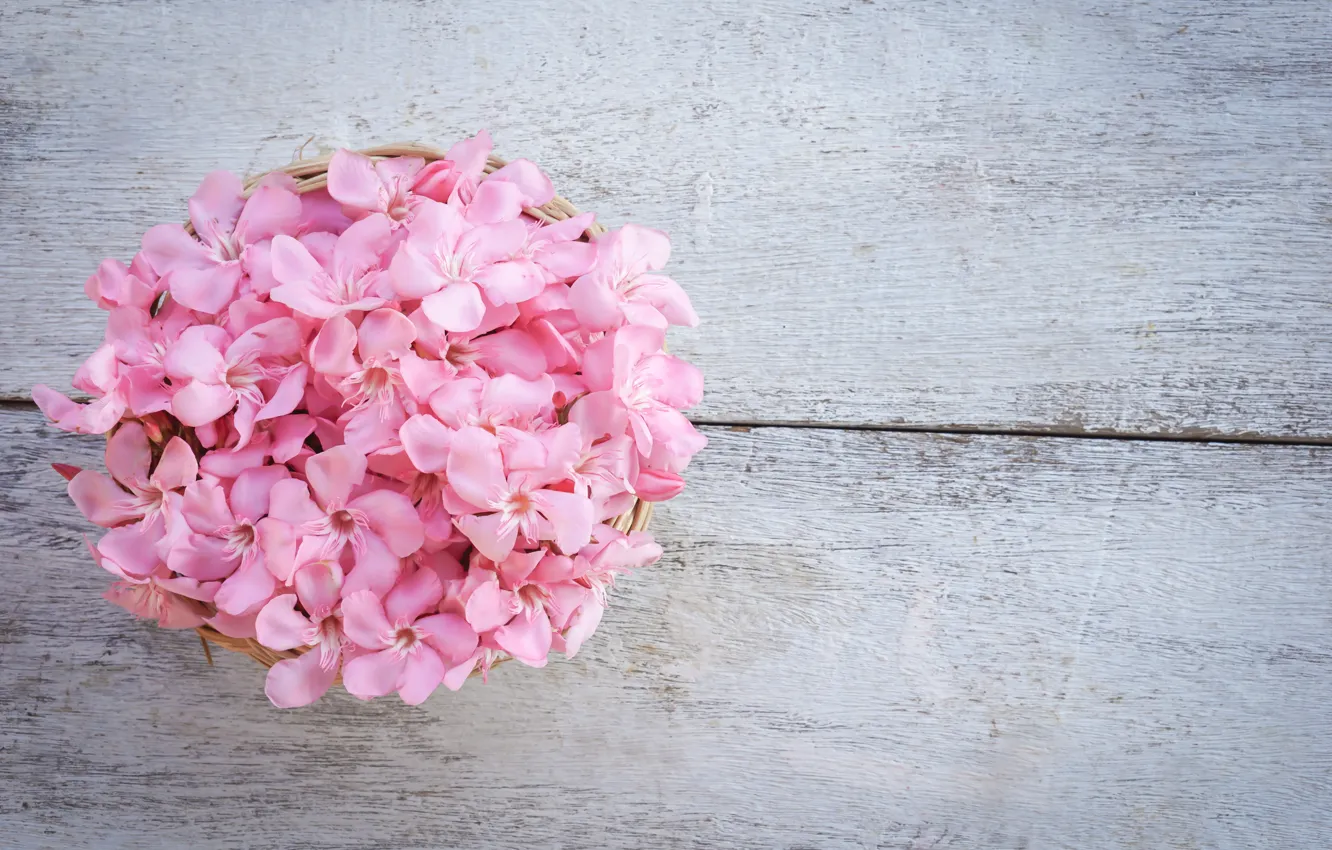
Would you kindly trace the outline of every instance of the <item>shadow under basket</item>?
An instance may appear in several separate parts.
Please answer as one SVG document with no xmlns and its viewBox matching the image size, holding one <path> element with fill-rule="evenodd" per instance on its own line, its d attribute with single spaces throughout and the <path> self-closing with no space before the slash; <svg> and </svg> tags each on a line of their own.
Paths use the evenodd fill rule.
<svg viewBox="0 0 1332 850">
<path fill-rule="evenodd" d="M 236 638 L 225 635 L 210 626 L 197 628 L 208 663 L 213 664 L 209 643 L 222 648 L 247 655 L 268 669 L 281 660 L 295 658 L 308 651 L 309 647 L 283 651 L 272 650 L 252 638 Z M 328 187 L 327 171 L 331 157 L 298 160 L 271 171 L 288 174 L 296 179 L 297 193 L 302 194 Z M 400 157 L 419 157 L 428 163 L 447 158 L 445 152 L 428 146 L 412 143 L 401 143 L 364 149 L 359 152 L 376 160 Z M 566 199 L 557 195 L 541 207 L 525 209 L 525 214 L 547 223 L 566 220 L 579 214 L 579 210 Z M 624 533 L 646 530 L 652 514 L 652 503 L 636 499 L 634 505 L 610 525 Z M 582 236 L 582 241 L 589 241 L 607 230 L 599 224 L 593 223 Z M 506 161 L 491 155 L 483 172 L 489 174 L 505 165 Z M 265 175 L 261 174 L 245 181 L 244 192 L 247 198 Z M 187 222 L 186 230 L 194 235 L 193 227 Z M 496 664 L 510 659 L 501 657 Z M 341 683 L 340 673 L 334 683 Z M 472 675 L 481 674 L 479 667 Z"/>
</svg>

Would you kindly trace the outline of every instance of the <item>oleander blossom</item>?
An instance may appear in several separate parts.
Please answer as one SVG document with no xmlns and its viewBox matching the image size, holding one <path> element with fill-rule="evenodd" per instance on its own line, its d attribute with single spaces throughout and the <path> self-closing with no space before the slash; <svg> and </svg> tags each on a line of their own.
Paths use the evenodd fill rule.
<svg viewBox="0 0 1332 850">
<path fill-rule="evenodd" d="M 682 413 L 703 395 L 699 370 L 665 351 L 666 328 L 698 322 L 685 290 L 662 272 L 671 252 L 666 234 L 635 224 L 605 234 L 587 213 L 560 220 L 532 211 L 555 197 L 550 179 L 523 159 L 486 173 L 491 140 L 484 131 L 436 156 L 379 157 L 339 150 L 328 163 L 326 190 L 277 171 L 247 186 L 226 171 L 209 174 L 189 201 L 190 223 L 153 226 L 129 264 L 106 259 L 85 284 L 85 294 L 108 314 L 105 338 L 72 379 L 85 401 L 39 385 L 32 397 L 59 429 L 106 436 L 104 473 L 54 463 L 77 507 L 104 532 L 88 549 L 113 580 L 105 598 L 165 628 L 205 628 L 260 645 L 280 656 L 264 689 L 273 704 L 287 709 L 314 703 L 339 679 L 357 699 L 394 694 L 414 705 L 507 659 L 542 668 L 553 652 L 573 657 L 598 627 L 616 579 L 658 561 L 662 551 L 647 533 L 623 531 L 637 502 L 667 501 L 683 490 L 686 466 L 707 441 Z"/>
</svg>

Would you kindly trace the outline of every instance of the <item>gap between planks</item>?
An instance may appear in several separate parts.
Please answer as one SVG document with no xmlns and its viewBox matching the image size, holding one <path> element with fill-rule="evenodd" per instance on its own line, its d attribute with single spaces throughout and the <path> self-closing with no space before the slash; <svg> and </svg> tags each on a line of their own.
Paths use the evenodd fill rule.
<svg viewBox="0 0 1332 850">
<path fill-rule="evenodd" d="M 895 433 L 952 435 L 957 436 L 1001 436 L 1174 443 L 1203 443 L 1321 447 L 1332 446 L 1332 437 L 1289 437 L 1241 433 L 1237 434 L 1216 433 L 1204 428 L 1191 428 L 1177 433 L 1145 433 L 1121 432 L 1108 429 L 1081 430 L 1064 426 L 1037 426 L 1013 428 L 955 425 L 884 424 L 857 422 L 748 421 L 705 418 L 690 418 L 695 426 L 723 427 L 739 431 L 761 428 L 782 428 L 835 431 L 873 431 Z M 36 405 L 29 400 L 0 398 L 0 411 L 36 411 Z"/>
</svg>

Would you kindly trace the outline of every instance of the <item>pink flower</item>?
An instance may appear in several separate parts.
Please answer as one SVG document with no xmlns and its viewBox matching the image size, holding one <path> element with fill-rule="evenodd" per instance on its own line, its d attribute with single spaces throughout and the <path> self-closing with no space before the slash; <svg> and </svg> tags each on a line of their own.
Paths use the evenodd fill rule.
<svg viewBox="0 0 1332 850">
<path fill-rule="evenodd" d="M 143 254 L 176 300 L 190 309 L 212 314 L 222 312 L 234 297 L 242 278 L 251 271 L 250 265 L 256 257 L 247 255 L 252 247 L 280 233 L 294 230 L 301 215 L 301 201 L 292 189 L 291 178 L 284 175 L 269 175 L 246 200 L 238 177 L 228 172 L 220 171 L 208 175 L 190 200 L 190 217 L 200 241 L 196 241 L 178 224 L 162 224 L 149 230 L 143 238 Z"/>
<path fill-rule="evenodd" d="M 132 307 L 148 311 L 160 291 L 157 276 L 151 272 L 151 268 L 144 269 L 146 262 L 137 262 L 138 268 L 132 271 L 122 263 L 113 259 L 106 259 L 99 265 L 98 270 L 85 282 L 85 294 L 101 308 L 108 311 L 120 307 Z M 135 271 L 145 275 L 141 278 Z"/>
<path fill-rule="evenodd" d="M 255 624 L 256 636 L 263 645 L 280 652 L 305 646 L 311 648 L 297 658 L 280 661 L 271 668 L 267 676 L 265 692 L 274 705 L 283 708 L 299 707 L 313 703 L 327 691 L 336 677 L 342 660 L 344 644 L 348 642 L 343 630 L 339 602 L 343 579 L 342 569 L 335 563 L 324 561 L 300 567 L 294 575 L 295 593 L 273 597 L 260 611 Z M 306 613 L 295 610 L 298 602 Z"/>
<path fill-rule="evenodd" d="M 410 219 L 421 199 L 413 195 L 413 187 L 426 162 L 418 157 L 405 157 L 374 160 L 360 153 L 344 149 L 336 152 L 331 159 L 328 170 L 328 193 L 341 204 L 345 213 L 355 221 L 381 214 L 393 229 Z"/>
<path fill-rule="evenodd" d="M 640 453 L 649 457 L 658 441 L 666 446 L 697 450 L 701 437 L 680 411 L 698 403 L 702 394 L 702 377 L 696 368 L 680 359 L 663 353 L 664 332 L 657 328 L 635 325 L 624 327 L 589 348 L 584 358 L 584 375 L 592 392 L 578 401 L 575 407 L 587 406 L 573 419 L 600 433 L 622 433 L 625 418 Z"/>
<path fill-rule="evenodd" d="M 301 351 L 300 327 L 291 318 L 277 318 L 253 327 L 231 342 L 226 332 L 215 326 L 199 326 L 186 329 L 168 353 L 165 361 L 167 373 L 175 380 L 189 381 L 172 396 L 171 412 L 185 425 L 196 427 L 208 424 L 236 409 L 235 426 L 246 443 L 255 422 L 290 414 L 301 401 L 308 372 L 305 364 L 289 362 Z"/>
<path fill-rule="evenodd" d="M 36 385 L 32 391 L 33 400 L 46 416 L 60 429 L 77 433 L 94 434 L 104 433 L 116 426 L 128 409 L 130 390 L 127 377 L 123 374 L 112 345 L 104 344 L 80 366 L 73 381 L 74 386 L 98 399 L 90 404 L 77 404 L 63 394 L 42 385 Z"/>
<path fill-rule="evenodd" d="M 473 226 L 452 206 L 425 201 L 408 227 L 408 239 L 394 256 L 388 270 L 396 293 L 405 299 L 422 299 L 421 308 L 430 321 L 449 331 L 462 332 L 474 330 L 481 322 L 488 308 L 482 292 L 495 304 L 516 303 L 540 292 L 542 282 L 537 279 L 535 287 L 526 269 L 518 264 L 505 262 L 522 244 L 526 237 L 526 227 L 517 220 Z"/>
<path fill-rule="evenodd" d="M 142 424 L 128 421 L 108 439 L 105 454 L 106 465 L 112 477 L 90 470 L 80 471 L 69 483 L 69 494 L 82 513 L 95 524 L 109 528 L 143 520 L 153 520 L 165 512 L 168 497 L 194 481 L 198 474 L 198 464 L 188 444 L 179 437 L 171 437 L 156 465 L 151 471 L 152 447 Z"/>
<path fill-rule="evenodd" d="M 453 437 L 447 461 L 447 475 L 450 487 L 460 500 L 457 510 L 452 510 L 457 525 L 483 555 L 495 561 L 502 561 L 512 552 L 520 533 L 526 541 L 553 540 L 562 551 L 575 551 L 585 545 L 590 537 L 593 514 L 593 504 L 585 497 L 575 493 L 549 488 L 561 480 L 559 470 L 529 469 L 506 472 L 497 438 L 484 430 L 469 426 L 458 431 Z"/>
<path fill-rule="evenodd" d="M 381 257 L 392 243 L 393 238 L 387 217 L 374 216 L 357 221 L 337 238 L 328 269 L 315 259 L 303 244 L 290 236 L 280 235 L 272 239 L 272 274 L 279 283 L 269 294 L 270 298 L 311 317 L 327 318 L 353 311 L 369 311 L 381 308 L 392 295 L 385 271 L 380 267 Z"/>
<path fill-rule="evenodd" d="M 596 265 L 573 284 L 569 301 L 583 324 L 593 330 L 610 330 L 624 323 L 644 325 L 664 329 L 669 324 L 696 326 L 698 319 L 685 293 L 672 279 L 652 273 L 663 268 L 669 258 L 670 244 L 665 234 L 645 227 L 629 224 L 598 239 Z"/>
<path fill-rule="evenodd" d="M 309 488 L 295 480 L 277 482 L 270 493 L 270 515 L 287 523 L 308 537 L 300 546 L 315 545 L 323 559 L 336 560 L 348 546 L 352 549 L 356 562 L 345 589 L 348 593 L 368 587 L 381 595 L 394 585 L 400 570 L 399 559 L 413 554 L 424 542 L 424 529 L 415 508 L 407 497 L 390 489 L 370 489 L 353 498 L 352 494 L 366 479 L 367 461 L 365 455 L 348 446 L 338 446 L 311 457 L 304 466 Z"/>
<path fill-rule="evenodd" d="M 465 662 L 477 647 L 477 634 L 458 614 L 428 614 L 439 602 L 444 589 L 433 570 L 419 569 L 405 578 L 382 600 L 369 591 L 358 591 L 343 600 L 344 627 L 351 640 L 368 652 L 346 661 L 343 673 L 345 686 L 353 695 L 365 699 L 396 691 L 404 702 L 415 705 L 423 702 L 440 684 L 449 668 Z"/>
<path fill-rule="evenodd" d="M 402 357 L 417 361 L 411 350 L 416 328 L 401 312 L 385 308 L 368 314 L 357 329 L 346 317 L 335 317 L 327 321 L 310 347 L 309 360 L 315 371 L 329 381 L 350 408 L 342 420 L 345 441 L 367 454 L 395 440 L 397 430 L 406 417 L 408 405 L 415 410 L 415 399 L 406 392 L 406 381 L 399 362 Z"/>
</svg>

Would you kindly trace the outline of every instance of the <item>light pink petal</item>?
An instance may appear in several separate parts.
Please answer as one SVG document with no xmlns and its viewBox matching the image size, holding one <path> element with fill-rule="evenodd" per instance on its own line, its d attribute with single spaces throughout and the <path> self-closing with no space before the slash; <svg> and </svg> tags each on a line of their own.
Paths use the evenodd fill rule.
<svg viewBox="0 0 1332 850">
<path fill-rule="evenodd" d="M 220 231 L 228 234 L 233 228 L 244 205 L 241 180 L 233 173 L 221 170 L 208 173 L 189 201 L 190 220 L 200 235 Z"/>
<path fill-rule="evenodd" d="M 236 226 L 236 232 L 241 235 L 247 245 L 273 238 L 277 235 L 295 233 L 301 216 L 302 208 L 300 199 L 292 190 L 272 185 L 260 185 L 245 203 Z"/>
<path fill-rule="evenodd" d="M 336 663 L 329 665 L 322 664 L 320 649 L 313 649 L 294 659 L 285 659 L 276 663 L 268 672 L 265 684 L 265 694 L 277 708 L 297 708 L 311 704 L 319 699 L 329 689 L 337 675 L 339 667 Z"/>
<path fill-rule="evenodd" d="M 665 501 L 673 498 L 681 493 L 685 487 L 685 482 L 679 475 L 669 472 L 643 469 L 634 480 L 634 493 L 641 499 L 651 502 Z"/>
<path fill-rule="evenodd" d="M 450 486 L 464 499 L 480 509 L 488 509 L 491 502 L 501 497 L 507 485 L 498 441 L 495 436 L 479 428 L 469 426 L 461 429 L 453 437 L 446 468 Z"/>
<path fill-rule="evenodd" d="M 352 500 L 350 507 L 364 512 L 373 531 L 381 537 L 395 555 L 405 557 L 415 552 L 423 544 L 424 534 L 420 518 L 410 499 L 400 493 L 391 490 L 381 489 L 372 491 Z"/>
<path fill-rule="evenodd" d="M 454 163 L 456 168 L 465 174 L 480 175 L 493 148 L 493 144 L 489 134 L 486 130 L 482 130 L 474 137 L 457 142 L 448 150 L 446 158 Z"/>
<path fill-rule="evenodd" d="M 627 412 L 623 404 L 610 391 L 601 391 L 587 394 L 579 399 L 570 410 L 568 422 L 577 424 L 581 432 L 592 442 L 605 437 L 615 437 L 625 433 L 627 426 Z"/>
<path fill-rule="evenodd" d="M 235 297 L 237 287 L 243 274 L 240 262 L 229 262 L 204 268 L 177 267 L 166 274 L 163 279 L 169 287 L 172 298 L 182 305 L 202 313 L 215 314 L 222 312 Z"/>
<path fill-rule="evenodd" d="M 567 657 L 571 658 L 575 656 L 588 637 L 594 632 L 601 619 L 606 608 L 594 596 L 589 596 L 574 616 L 564 636 L 565 647 L 564 652 Z"/>
<path fill-rule="evenodd" d="M 589 330 L 594 331 L 610 330 L 619 326 L 623 320 L 620 297 L 613 291 L 603 277 L 594 271 L 578 278 L 570 288 L 569 297 L 570 305 L 581 323 Z"/>
<path fill-rule="evenodd" d="M 471 594 L 465 605 L 465 619 L 477 633 L 483 633 L 502 626 L 511 620 L 520 608 L 514 593 L 500 588 L 497 580 L 482 582 Z"/>
<path fill-rule="evenodd" d="M 358 329 L 358 352 L 362 360 L 373 358 L 395 357 L 409 350 L 416 336 L 415 325 L 398 309 L 379 309 L 366 316 Z"/>
<path fill-rule="evenodd" d="M 72 382 L 74 387 L 96 396 L 100 396 L 113 390 L 118 382 L 120 367 L 113 344 L 107 343 L 99 347 L 78 369 Z"/>
<path fill-rule="evenodd" d="M 419 356 L 412 351 L 403 352 L 398 362 L 399 370 L 404 383 L 411 394 L 420 404 L 426 402 L 434 392 L 454 377 L 456 371 L 452 365 L 443 361 L 427 359 Z"/>
<path fill-rule="evenodd" d="M 272 437 L 271 455 L 276 463 L 285 463 L 297 455 L 303 446 L 305 441 L 315 430 L 315 418 L 306 414 L 291 414 L 277 419 L 271 429 Z"/>
<path fill-rule="evenodd" d="M 478 649 L 470 658 L 459 664 L 449 668 L 446 672 L 442 683 L 450 690 L 455 691 L 460 689 L 476 668 L 477 662 L 482 658 L 482 650 Z"/>
<path fill-rule="evenodd" d="M 489 298 L 496 303 L 520 303 L 536 296 L 544 290 L 546 284 L 544 276 L 534 264 L 523 262 L 499 262 L 479 270 L 474 276 L 475 282 L 483 288 Z"/>
<path fill-rule="evenodd" d="M 359 371 L 359 365 L 352 356 L 357 342 L 357 329 L 345 316 L 337 316 L 328 320 L 310 345 L 309 358 L 310 365 L 317 371 L 325 375 L 340 377 Z"/>
<path fill-rule="evenodd" d="M 442 276 L 434 262 L 410 242 L 401 247 L 395 254 L 389 265 L 389 278 L 394 292 L 406 299 L 421 298 L 438 291 L 447 284 L 447 279 Z"/>
<path fill-rule="evenodd" d="M 339 237 L 334 250 L 334 272 L 343 279 L 357 279 L 368 270 L 381 265 L 381 258 L 393 245 L 395 239 L 390 221 L 386 216 L 372 215 L 353 224 Z"/>
<path fill-rule="evenodd" d="M 350 412 L 340 422 L 344 427 L 344 441 L 346 445 L 366 455 L 388 448 L 396 444 L 398 430 L 406 419 L 405 411 L 400 403 L 387 403 L 374 405 Z"/>
<path fill-rule="evenodd" d="M 383 597 L 393 588 L 402 572 L 402 560 L 390 550 L 385 542 L 375 533 L 366 533 L 363 550 L 356 554 L 355 566 L 348 575 L 343 587 L 343 595 L 364 591 L 369 591 L 377 597 Z"/>
<path fill-rule="evenodd" d="M 523 248 L 528 238 L 528 227 L 522 220 L 513 220 L 479 225 L 463 233 L 458 240 L 458 253 L 466 257 L 473 268 L 509 260 Z"/>
<path fill-rule="evenodd" d="M 212 422 L 229 412 L 236 405 L 236 397 L 228 386 L 217 384 L 207 384 L 194 380 L 172 396 L 172 413 L 184 424 L 195 428 Z"/>
<path fill-rule="evenodd" d="M 532 493 L 532 500 L 538 509 L 553 525 L 556 545 L 565 553 L 573 553 L 585 546 L 590 539 L 593 521 L 593 504 L 585 496 L 547 489 Z"/>
<path fill-rule="evenodd" d="M 393 627 L 385 614 L 380 598 L 368 590 L 359 590 L 346 595 L 342 602 L 343 628 L 349 639 L 356 644 L 367 649 L 375 649 L 387 646 Z"/>
<path fill-rule="evenodd" d="M 213 262 L 208 255 L 208 249 L 188 234 L 180 224 L 160 224 L 149 229 L 142 238 L 142 254 L 157 274 L 162 275 L 179 268 L 205 268 Z"/>
<path fill-rule="evenodd" d="M 241 567 L 223 582 L 214 599 L 217 608 L 226 613 L 238 616 L 248 613 L 268 600 L 273 594 L 277 584 L 274 577 L 261 558 L 256 558 L 242 564 Z"/>
<path fill-rule="evenodd" d="M 296 594 L 283 594 L 270 599 L 259 612 L 255 622 L 256 636 L 260 643 L 273 650 L 284 651 L 305 645 L 305 632 L 311 628 L 311 621 L 304 615 L 294 610 L 298 600 Z"/>
<path fill-rule="evenodd" d="M 488 176 L 477 191 L 478 195 L 488 185 L 498 182 L 513 183 L 520 191 L 522 205 L 528 207 L 538 207 L 549 202 L 554 196 L 554 188 L 550 179 L 531 161 L 524 159 L 517 159 L 508 163 Z"/>
<path fill-rule="evenodd" d="M 437 575 L 429 568 L 422 568 L 401 579 L 384 598 L 384 609 L 389 622 L 393 624 L 405 624 L 412 623 L 428 611 L 436 607 L 443 595 L 443 586 Z"/>
<path fill-rule="evenodd" d="M 348 692 L 361 699 L 368 699 L 388 694 L 398 688 L 406 665 L 406 659 L 393 650 L 385 649 L 347 659 L 344 663 L 342 672 L 344 685 Z"/>
<path fill-rule="evenodd" d="M 527 665 L 540 668 L 546 665 L 552 641 L 552 628 L 544 608 L 538 606 L 525 614 L 515 617 L 507 624 L 497 629 L 494 636 L 497 644 L 516 659 Z"/>
<path fill-rule="evenodd" d="M 263 421 L 287 415 L 297 408 L 303 399 L 310 368 L 304 363 L 297 363 L 286 372 L 272 396 L 255 414 L 255 421 Z"/>
<path fill-rule="evenodd" d="M 403 702 L 409 705 L 419 705 L 435 691 L 441 682 L 446 671 L 445 664 L 436 652 L 427 645 L 422 645 L 414 652 L 407 656 L 406 663 L 399 683 L 398 692 Z"/>
<path fill-rule="evenodd" d="M 269 516 L 296 527 L 319 519 L 326 515 L 311 499 L 307 486 L 304 482 L 294 479 L 286 479 L 276 483 L 270 493 Z"/>
<path fill-rule="evenodd" d="M 152 479 L 162 489 L 175 489 L 184 487 L 198 478 L 198 462 L 189 444 L 179 437 L 172 437 L 166 445 L 156 467 L 153 472 Z"/>
<path fill-rule="evenodd" d="M 399 438 L 407 454 L 415 468 L 423 472 L 431 473 L 442 472 L 446 468 L 452 432 L 435 417 L 427 415 L 418 415 L 412 417 L 405 422 L 399 432 Z"/>
<path fill-rule="evenodd" d="M 430 409 L 446 424 L 455 429 L 462 427 L 479 412 L 483 386 L 482 380 L 475 378 L 460 378 L 446 383 L 429 398 Z"/>
<path fill-rule="evenodd" d="M 257 615 L 246 615 L 238 617 L 221 612 L 217 612 L 207 619 L 207 623 L 225 636 L 244 639 L 249 638 L 256 638 L 255 627 L 255 622 Z"/>
<path fill-rule="evenodd" d="M 302 209 L 301 218 L 298 224 L 298 233 L 327 232 L 335 235 L 343 232 L 352 221 L 342 212 L 342 205 L 330 196 L 326 189 L 317 189 L 300 195 Z"/>
<path fill-rule="evenodd" d="M 480 291 L 476 285 L 466 282 L 450 283 L 439 291 L 426 296 L 421 302 L 421 309 L 429 320 L 448 331 L 457 332 L 467 332 L 477 328 L 485 314 L 485 307 Z"/>
<path fill-rule="evenodd" d="M 473 544 L 482 555 L 496 561 L 502 560 L 512 552 L 517 538 L 517 525 L 511 524 L 502 528 L 502 514 L 495 513 L 482 516 L 466 515 L 455 517 L 455 524 L 459 529 Z"/>
<path fill-rule="evenodd" d="M 670 241 L 666 234 L 654 229 L 631 223 L 624 226 L 613 234 L 609 246 L 610 259 L 615 267 L 634 276 L 650 270 L 659 270 L 665 266 L 670 257 Z"/>
<path fill-rule="evenodd" d="M 364 213 L 378 211 L 381 205 L 382 182 L 374 167 L 374 161 L 359 153 L 344 149 L 333 154 L 328 167 L 328 193 L 342 204 Z"/>
<path fill-rule="evenodd" d="M 448 666 L 459 664 L 471 656 L 478 646 L 478 635 L 465 618 L 455 613 L 444 613 L 424 617 L 416 621 L 416 626 L 427 632 L 427 641 L 439 654 Z"/>
<path fill-rule="evenodd" d="M 259 546 L 263 556 L 260 560 L 275 578 L 285 583 L 289 581 L 296 564 L 297 534 L 296 526 L 270 516 L 260 520 L 256 524 Z"/>
<path fill-rule="evenodd" d="M 689 327 L 697 327 L 699 320 L 686 293 L 675 281 L 667 277 L 658 275 L 643 275 L 638 278 L 633 297 L 651 304 L 671 324 Z"/>
<path fill-rule="evenodd" d="M 634 370 L 642 360 L 660 353 L 664 347 L 665 334 L 664 329 L 637 325 L 622 327 L 614 334 L 613 353 L 613 366 L 616 382 L 627 383 L 631 380 Z"/>
<path fill-rule="evenodd" d="M 167 552 L 166 565 L 175 573 L 203 582 L 220 580 L 232 575 L 240 565 L 240 559 L 227 551 L 226 541 L 217 537 L 192 534 L 179 541 Z"/>
<path fill-rule="evenodd" d="M 81 416 L 82 406 L 70 400 L 67 396 L 44 385 L 39 384 L 34 386 L 32 390 L 32 399 L 45 416 L 64 430 L 72 430 L 75 421 Z"/>
<path fill-rule="evenodd" d="M 477 338 L 474 342 L 480 353 L 479 363 L 491 373 L 511 373 L 528 380 L 535 380 L 545 373 L 547 366 L 547 359 L 542 347 L 527 331 L 519 329 L 506 329 Z"/>
<path fill-rule="evenodd" d="M 192 530 L 199 533 L 212 535 L 235 524 L 235 519 L 229 506 L 226 494 L 219 482 L 205 478 L 193 482 L 186 488 L 182 502 L 182 513 L 186 522 Z"/>
<path fill-rule="evenodd" d="M 71 499 L 88 520 L 102 527 L 111 528 L 138 518 L 139 513 L 129 507 L 130 495 L 103 474 L 89 470 L 82 470 L 71 479 L 67 489 Z"/>
<path fill-rule="evenodd" d="M 290 317 L 284 316 L 267 321 L 249 328 L 228 347 L 225 353 L 227 360 L 233 363 L 250 352 L 255 352 L 263 358 L 282 358 L 293 357 L 301 351 L 303 336 L 300 324 Z"/>
<path fill-rule="evenodd" d="M 534 417 L 550 411 L 553 407 L 554 384 L 550 376 L 545 374 L 535 380 L 526 380 L 516 375 L 501 375 L 486 383 L 482 395 L 481 406 L 484 411 L 496 411 L 512 414 L 518 417 Z"/>
<path fill-rule="evenodd" d="M 562 242 L 543 246 L 534 253 L 533 260 L 558 278 L 565 279 L 577 278 L 585 274 L 594 266 L 596 259 L 596 249 L 592 244 L 581 242 Z"/>
<path fill-rule="evenodd" d="M 235 479 L 230 492 L 230 504 L 238 519 L 255 522 L 268 513 L 270 494 L 274 486 L 279 482 L 290 477 L 290 471 L 283 465 L 268 465 L 245 470 Z"/>
<path fill-rule="evenodd" d="M 471 222 L 478 224 L 501 222 L 517 219 L 524 207 L 524 191 L 514 183 L 496 181 L 491 178 L 478 186 L 466 208 L 466 218 Z"/>
<path fill-rule="evenodd" d="M 309 290 L 312 282 L 317 280 L 322 281 L 328 279 L 328 273 L 310 253 L 306 246 L 294 238 L 286 235 L 278 235 L 272 240 L 271 249 L 272 272 L 275 279 L 283 286 Z M 275 292 L 273 297 L 278 298 Z"/>
<path fill-rule="evenodd" d="M 318 502 L 327 509 L 335 509 L 345 506 L 353 489 L 364 481 L 367 465 L 366 456 L 352 448 L 344 445 L 331 448 L 310 458 L 305 467 L 306 478 Z"/>
<path fill-rule="evenodd" d="M 108 470 L 115 479 L 125 484 L 140 486 L 148 481 L 152 454 L 152 449 L 145 428 L 139 422 L 127 422 L 113 433 L 108 439 L 105 452 L 105 461 Z"/>
<path fill-rule="evenodd" d="M 164 360 L 165 370 L 172 378 L 179 379 L 189 378 L 214 383 L 220 383 L 226 371 L 226 363 L 219 349 L 227 341 L 227 335 L 223 329 L 215 326 L 196 326 L 185 329 L 170 347 Z"/>
<path fill-rule="evenodd" d="M 297 597 L 304 608 L 308 611 L 325 615 L 332 610 L 339 600 L 344 581 L 344 576 L 340 564 L 323 560 L 302 565 L 294 574 L 293 579 Z"/>
<path fill-rule="evenodd" d="M 263 464 L 267 456 L 268 444 L 263 434 L 259 438 L 251 441 L 246 447 L 239 449 L 215 450 L 207 452 L 200 461 L 200 470 L 205 474 L 220 478 L 235 478 L 246 469 Z"/>
</svg>

